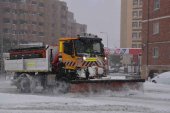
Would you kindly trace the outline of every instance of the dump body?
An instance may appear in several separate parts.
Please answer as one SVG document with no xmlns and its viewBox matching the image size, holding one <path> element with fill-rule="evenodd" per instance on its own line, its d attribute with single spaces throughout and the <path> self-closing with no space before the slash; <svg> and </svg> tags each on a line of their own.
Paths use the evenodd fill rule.
<svg viewBox="0 0 170 113">
<path fill-rule="evenodd" d="M 50 58 L 51 56 L 54 57 L 56 53 L 51 55 L 50 52 L 53 51 L 57 52 L 57 46 L 45 46 L 41 47 L 38 47 L 26 48 L 10 50 L 9 54 L 10 56 L 4 60 L 5 66 L 5 70 L 9 72 L 48 72 L 52 71 L 51 63 L 51 60 L 54 60 Z"/>
<path fill-rule="evenodd" d="M 39 72 L 49 72 L 51 70 L 47 59 L 45 58 L 37 58 L 35 59 L 28 59 L 12 60 L 5 60 L 5 65 L 6 63 L 5 68 L 6 71 L 15 72 L 36 72 L 34 71 Z"/>
</svg>

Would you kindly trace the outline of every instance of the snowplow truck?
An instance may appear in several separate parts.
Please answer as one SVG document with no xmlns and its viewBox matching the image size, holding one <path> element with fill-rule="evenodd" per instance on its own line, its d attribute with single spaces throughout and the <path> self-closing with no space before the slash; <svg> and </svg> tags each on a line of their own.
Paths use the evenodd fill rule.
<svg viewBox="0 0 170 113">
<path fill-rule="evenodd" d="M 100 91 L 104 89 L 113 90 L 119 90 L 120 88 L 129 86 L 134 89 L 138 89 L 141 85 L 144 80 L 140 79 L 129 79 L 121 80 L 113 79 L 106 75 L 107 62 L 107 58 L 104 53 L 104 46 L 102 43 L 102 39 L 94 35 L 89 34 L 79 35 L 79 36 L 75 38 L 60 38 L 57 46 L 48 46 L 50 45 L 42 46 L 26 47 L 15 49 L 9 50 L 9 57 L 4 59 L 5 69 L 8 72 L 14 72 L 12 83 L 14 85 L 22 92 L 34 92 L 37 86 L 41 86 L 45 89 L 50 88 L 55 88 L 59 91 L 64 92 L 79 92 L 96 91 Z"/>
</svg>

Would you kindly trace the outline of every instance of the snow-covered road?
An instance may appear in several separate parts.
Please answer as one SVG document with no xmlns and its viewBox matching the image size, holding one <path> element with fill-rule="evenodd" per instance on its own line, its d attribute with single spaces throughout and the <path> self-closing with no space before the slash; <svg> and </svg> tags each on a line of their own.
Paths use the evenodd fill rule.
<svg viewBox="0 0 170 113">
<path fill-rule="evenodd" d="M 155 84 L 146 82 L 144 85 L 144 91 L 138 91 L 118 92 L 114 92 L 106 91 L 101 94 L 65 94 L 61 95 L 61 94 L 56 95 L 48 94 L 20 94 L 16 91 L 15 87 L 11 87 L 9 81 L 1 80 L 0 81 L 0 113 L 170 113 L 170 89 L 168 85 Z"/>
</svg>

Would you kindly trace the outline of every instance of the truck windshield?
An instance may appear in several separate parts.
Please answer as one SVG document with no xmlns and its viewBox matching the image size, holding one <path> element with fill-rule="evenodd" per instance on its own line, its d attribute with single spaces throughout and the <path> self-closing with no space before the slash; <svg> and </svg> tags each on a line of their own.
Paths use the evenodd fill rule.
<svg viewBox="0 0 170 113">
<path fill-rule="evenodd" d="M 97 55 L 103 55 L 103 46 L 100 40 L 76 40 L 75 42 L 75 46 L 77 54 L 78 55 L 90 54 Z"/>
</svg>

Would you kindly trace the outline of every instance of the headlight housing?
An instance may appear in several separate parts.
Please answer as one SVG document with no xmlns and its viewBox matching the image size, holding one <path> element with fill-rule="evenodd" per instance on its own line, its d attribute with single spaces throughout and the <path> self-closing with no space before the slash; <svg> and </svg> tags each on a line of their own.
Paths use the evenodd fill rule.
<svg viewBox="0 0 170 113">
<path fill-rule="evenodd" d="M 87 59 L 84 55 L 83 58 L 84 61 Z"/>
<path fill-rule="evenodd" d="M 62 62 L 62 58 L 59 58 L 59 61 Z"/>
</svg>

